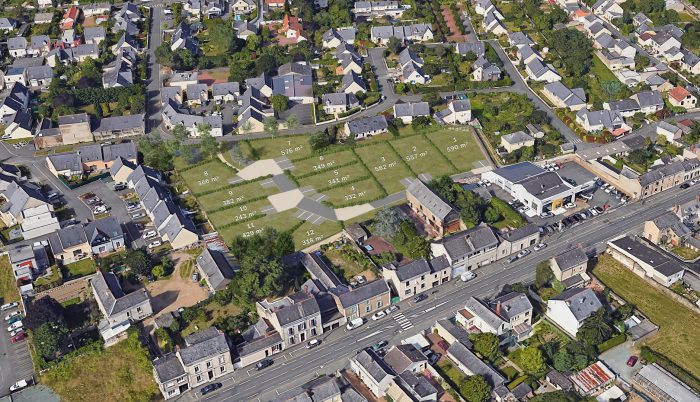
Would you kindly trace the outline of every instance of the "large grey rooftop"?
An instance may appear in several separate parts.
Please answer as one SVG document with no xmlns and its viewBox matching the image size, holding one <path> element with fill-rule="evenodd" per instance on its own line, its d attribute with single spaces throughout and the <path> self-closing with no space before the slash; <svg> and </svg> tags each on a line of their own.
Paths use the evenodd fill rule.
<svg viewBox="0 0 700 402">
<path fill-rule="evenodd" d="M 560 294 L 550 299 L 550 300 L 563 301 L 568 305 L 570 311 L 579 322 L 582 322 L 597 310 L 602 307 L 602 304 L 592 289 L 588 288 L 571 288 L 573 289 L 566 290 Z"/>
<path fill-rule="evenodd" d="M 439 219 L 445 221 L 448 219 L 458 219 L 458 216 L 454 208 L 426 185 L 418 178 L 411 183 L 407 189 L 407 193 L 414 197 L 419 203 Z"/>
<path fill-rule="evenodd" d="M 191 335 L 186 340 L 187 346 L 179 351 L 180 356 L 182 361 L 185 366 L 191 365 L 208 358 L 217 356 L 225 353 L 229 353 L 230 349 L 224 333 L 213 327 L 207 329 Z"/>
</svg>

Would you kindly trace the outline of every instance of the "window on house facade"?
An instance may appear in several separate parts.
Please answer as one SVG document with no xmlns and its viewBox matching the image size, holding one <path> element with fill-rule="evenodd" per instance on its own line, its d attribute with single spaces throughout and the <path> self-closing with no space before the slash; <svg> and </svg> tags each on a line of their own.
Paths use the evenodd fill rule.
<svg viewBox="0 0 700 402">
<path fill-rule="evenodd" d="M 291 345 L 295 344 L 295 338 L 293 337 L 289 337 L 289 342 L 287 342 Z"/>
<path fill-rule="evenodd" d="M 311 321 L 311 326 L 314 327 L 317 325 L 316 322 L 315 318 L 312 318 Z"/>
<path fill-rule="evenodd" d="M 305 324 L 306 323 L 300 323 L 297 328 L 299 332 L 300 331 L 304 331 L 306 329 Z"/>
<path fill-rule="evenodd" d="M 199 366 L 195 366 L 194 371 L 195 373 L 199 373 L 200 372 L 200 368 Z"/>
<path fill-rule="evenodd" d="M 366 308 L 366 312 L 370 312 L 371 310 L 371 305 L 369 304 L 367 304 Z"/>
<path fill-rule="evenodd" d="M 211 361 L 207 361 L 209 362 L 206 362 L 206 366 L 207 368 L 211 368 L 212 366 L 212 365 Z"/>
<path fill-rule="evenodd" d="M 219 364 L 225 364 L 226 361 L 225 356 L 220 356 L 219 359 Z"/>
<path fill-rule="evenodd" d="M 380 308 L 382 308 L 383 304 L 383 302 L 381 299 L 377 301 L 377 306 L 378 310 Z"/>
<path fill-rule="evenodd" d="M 288 329 L 288 335 L 293 335 L 294 333 L 294 329 L 295 328 L 291 327 L 289 328 Z"/>
<path fill-rule="evenodd" d="M 226 367 L 224 366 L 220 366 L 220 373 L 224 373 L 226 371 Z"/>
<path fill-rule="evenodd" d="M 312 336 L 316 336 L 317 334 L 316 328 L 314 327 L 315 328 L 311 328 L 311 334 Z"/>
<path fill-rule="evenodd" d="M 140 313 L 142 312 L 142 308 L 141 307 L 137 307 L 137 312 Z"/>
<path fill-rule="evenodd" d="M 197 376 L 196 378 L 196 382 L 199 383 L 202 381 L 202 377 L 201 376 Z"/>
</svg>

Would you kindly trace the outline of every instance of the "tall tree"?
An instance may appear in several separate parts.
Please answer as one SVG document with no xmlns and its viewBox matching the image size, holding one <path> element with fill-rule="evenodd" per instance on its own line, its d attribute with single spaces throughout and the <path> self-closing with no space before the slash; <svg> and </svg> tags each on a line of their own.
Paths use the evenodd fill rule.
<svg viewBox="0 0 700 402">
<path fill-rule="evenodd" d="M 611 327 L 607 323 L 607 313 L 604 307 L 601 307 L 583 322 L 576 335 L 578 339 L 588 345 L 597 345 L 610 338 L 612 331 Z"/>
<path fill-rule="evenodd" d="M 210 135 L 210 134 L 206 133 L 201 135 L 200 140 L 200 148 L 202 153 L 204 157 L 208 158 L 212 158 L 216 156 L 218 152 L 218 145 L 215 139 Z"/>
<path fill-rule="evenodd" d="M 525 347 L 521 352 L 519 361 L 522 369 L 529 374 L 535 375 L 540 374 L 546 371 L 546 366 L 544 358 L 542 354 L 541 350 L 534 346 Z"/>
<path fill-rule="evenodd" d="M 555 279 L 554 275 L 551 269 L 550 264 L 548 260 L 544 260 L 537 264 L 536 270 L 535 287 L 539 289 L 548 285 Z"/>
<path fill-rule="evenodd" d="M 299 125 L 299 122 L 297 117 L 296 114 L 293 114 L 287 118 L 286 123 L 287 129 L 292 130 L 296 129 Z"/>
<path fill-rule="evenodd" d="M 131 270 L 137 274 L 145 276 L 151 273 L 151 262 L 144 248 L 143 247 L 138 249 L 131 249 L 127 250 L 125 258 L 125 263 Z"/>
<path fill-rule="evenodd" d="M 43 324 L 33 331 L 33 341 L 34 347 L 40 356 L 47 360 L 54 360 L 57 356 L 69 333 L 68 329 L 63 323 L 46 323 Z"/>
<path fill-rule="evenodd" d="M 460 381 L 459 386 L 460 394 L 469 402 L 485 402 L 491 400 L 491 387 L 482 375 L 474 375 L 472 376 L 467 376 Z"/>
<path fill-rule="evenodd" d="M 376 234 L 386 239 L 392 239 L 401 229 L 401 223 L 406 219 L 396 207 L 384 207 L 377 212 L 374 219 L 374 227 Z"/>
<path fill-rule="evenodd" d="M 279 131 L 279 124 L 276 118 L 272 116 L 269 116 L 264 119 L 263 126 L 264 131 L 272 137 L 274 138 L 278 133 Z"/>
<path fill-rule="evenodd" d="M 34 330 L 42 325 L 46 323 L 51 323 L 63 321 L 64 317 L 64 309 L 62 305 L 54 299 L 50 297 L 44 297 L 37 299 L 33 299 L 27 306 L 27 313 L 25 318 L 23 318 L 23 322 L 27 328 Z"/>
<path fill-rule="evenodd" d="M 480 354 L 485 358 L 490 361 L 494 361 L 498 357 L 499 353 L 499 341 L 498 336 L 492 333 L 487 332 L 474 335 L 471 340 L 475 351 Z"/>
<path fill-rule="evenodd" d="M 271 100 L 272 105 L 275 112 L 279 114 L 280 113 L 288 109 L 289 99 L 287 96 L 280 94 L 274 94 L 276 95 L 272 95 Z"/>
</svg>

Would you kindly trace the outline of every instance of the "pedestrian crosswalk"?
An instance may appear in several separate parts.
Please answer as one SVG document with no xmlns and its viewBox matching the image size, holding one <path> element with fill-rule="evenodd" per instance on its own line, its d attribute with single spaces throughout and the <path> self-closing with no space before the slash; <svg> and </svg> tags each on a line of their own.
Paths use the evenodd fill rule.
<svg viewBox="0 0 700 402">
<path fill-rule="evenodd" d="M 401 313 L 398 314 L 394 316 L 394 318 L 397 322 L 401 328 L 403 330 L 407 330 L 413 327 L 413 324 Z"/>
</svg>

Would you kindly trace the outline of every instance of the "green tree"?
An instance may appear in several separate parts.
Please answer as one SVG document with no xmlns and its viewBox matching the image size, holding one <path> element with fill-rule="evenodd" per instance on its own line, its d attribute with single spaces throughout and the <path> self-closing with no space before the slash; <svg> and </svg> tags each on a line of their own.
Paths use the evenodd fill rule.
<svg viewBox="0 0 700 402">
<path fill-rule="evenodd" d="M 374 219 L 374 230 L 376 234 L 386 239 L 391 239 L 399 233 L 401 229 L 401 223 L 406 219 L 396 207 L 384 207 L 378 211 Z"/>
<path fill-rule="evenodd" d="M 309 143 L 312 150 L 319 150 L 324 148 L 328 146 L 332 143 L 332 137 L 326 132 L 325 131 L 312 134 L 309 138 Z"/>
<path fill-rule="evenodd" d="M 166 328 L 160 327 L 162 328 L 157 328 L 154 332 L 154 336 L 156 339 L 158 347 L 162 352 L 167 353 L 171 352 L 174 347 L 174 342 L 169 332 Z"/>
<path fill-rule="evenodd" d="M 269 116 L 264 119 L 263 123 L 263 127 L 264 131 L 272 137 L 274 138 L 278 133 L 279 131 L 279 124 L 276 118 L 272 116 Z"/>
<path fill-rule="evenodd" d="M 200 138 L 200 149 L 204 157 L 208 158 L 212 158 L 216 156 L 218 152 L 218 144 L 216 140 L 208 133 L 203 133 Z"/>
<path fill-rule="evenodd" d="M 555 278 L 550 266 L 549 260 L 545 260 L 537 264 L 536 270 L 536 276 L 534 284 L 536 288 L 540 289 L 549 285 Z"/>
<path fill-rule="evenodd" d="M 67 338 L 69 333 L 68 329 L 64 324 L 55 322 L 48 322 L 43 324 L 33 331 L 33 345 L 38 354 L 46 360 L 53 360 L 56 358 Z"/>
<path fill-rule="evenodd" d="M 172 135 L 174 136 L 176 141 L 180 143 L 182 143 L 187 140 L 188 136 L 188 133 L 185 127 L 181 124 L 176 124 L 171 130 Z"/>
<path fill-rule="evenodd" d="M 168 171 L 173 169 L 173 165 L 172 161 L 173 157 L 168 147 L 161 137 L 159 132 L 155 131 L 141 137 L 138 143 L 138 150 L 142 153 L 144 164 L 160 171 Z"/>
<path fill-rule="evenodd" d="M 287 129 L 292 130 L 296 129 L 299 125 L 299 122 L 297 117 L 296 114 L 293 114 L 287 118 L 286 123 Z"/>
<path fill-rule="evenodd" d="M 498 336 L 492 333 L 487 332 L 474 335 L 471 339 L 472 343 L 473 343 L 474 351 L 478 353 L 488 360 L 493 361 L 498 357 L 500 353 L 499 346 L 499 341 Z"/>
<path fill-rule="evenodd" d="M 488 206 L 484 212 L 484 221 L 491 224 L 495 223 L 501 220 L 501 214 L 498 209 L 491 206 Z"/>
<path fill-rule="evenodd" d="M 401 52 L 402 48 L 402 44 L 400 40 L 397 38 L 392 36 L 389 40 L 387 44 L 387 47 L 389 51 L 393 54 L 397 55 Z"/>
<path fill-rule="evenodd" d="M 553 358 L 553 365 L 556 370 L 563 372 L 567 372 L 571 370 L 574 362 L 573 360 L 573 356 L 564 349 L 562 349 L 555 354 Z"/>
<path fill-rule="evenodd" d="M 615 80 L 605 80 L 600 83 L 600 86 L 606 101 L 610 101 L 619 97 L 626 88 L 624 84 L 619 81 Z"/>
<path fill-rule="evenodd" d="M 557 30 L 551 32 L 549 41 L 552 48 L 562 61 L 566 69 L 571 75 L 580 77 L 586 74 L 589 70 L 592 64 L 593 56 L 593 49 L 591 40 L 583 33 L 577 30 L 570 28 Z"/>
<path fill-rule="evenodd" d="M 521 352 L 519 361 L 522 369 L 529 374 L 534 375 L 543 374 L 546 370 L 546 366 L 544 358 L 542 354 L 541 350 L 533 346 L 525 347 Z"/>
<path fill-rule="evenodd" d="M 271 103 L 276 113 L 278 114 L 288 109 L 289 100 L 287 96 L 280 94 L 276 94 L 271 96 Z"/>
<path fill-rule="evenodd" d="M 166 275 L 163 267 L 162 265 L 157 265 L 155 266 L 154 266 L 151 272 L 154 277 L 156 278 L 160 278 Z"/>
<path fill-rule="evenodd" d="M 607 323 L 607 313 L 604 307 L 602 307 L 585 319 L 583 323 L 577 332 L 576 337 L 586 345 L 598 345 L 611 337 L 612 329 Z"/>
<path fill-rule="evenodd" d="M 491 400 L 491 387 L 482 375 L 474 375 L 472 376 L 467 376 L 462 379 L 459 384 L 459 393 L 469 402 L 485 402 Z"/>
<path fill-rule="evenodd" d="M 132 272 L 133 272 L 139 275 L 146 276 L 151 273 L 151 262 L 144 247 L 137 249 L 128 249 L 124 261 L 127 266 L 131 268 Z"/>
</svg>

